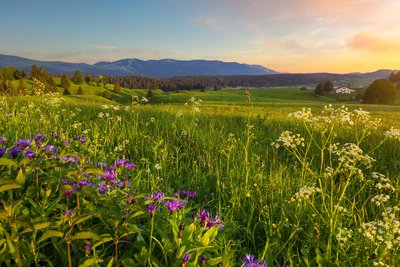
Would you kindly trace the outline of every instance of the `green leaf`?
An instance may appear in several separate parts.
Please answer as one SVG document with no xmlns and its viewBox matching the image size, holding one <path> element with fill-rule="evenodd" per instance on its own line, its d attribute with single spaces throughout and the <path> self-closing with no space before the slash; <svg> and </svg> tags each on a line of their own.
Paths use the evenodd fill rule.
<svg viewBox="0 0 400 267">
<path fill-rule="evenodd" d="M 185 244 L 187 241 L 191 241 L 193 233 L 194 233 L 195 229 L 195 225 L 193 223 L 191 224 L 190 225 L 185 227 L 182 235 L 182 240 Z"/>
<path fill-rule="evenodd" d="M 99 241 L 94 244 L 93 244 L 92 248 L 95 248 L 103 244 L 107 243 L 111 241 L 113 241 L 113 239 L 110 234 L 104 234 L 106 235 L 102 235 L 100 238 L 100 241 Z"/>
<path fill-rule="evenodd" d="M 87 267 L 92 266 L 99 263 L 103 262 L 103 260 L 98 258 L 89 258 L 87 259 L 83 262 L 83 263 L 78 266 L 81 267 Z"/>
<path fill-rule="evenodd" d="M 114 264 L 114 257 L 112 257 L 107 265 L 107 267 L 112 267 Z"/>
<path fill-rule="evenodd" d="M 19 185 L 23 186 L 25 183 L 25 175 L 23 173 L 22 169 L 20 169 L 17 176 L 15 180 Z"/>
<path fill-rule="evenodd" d="M 14 161 L 10 159 L 2 158 L 0 160 L 0 165 L 4 166 L 13 167 L 17 167 L 17 163 Z"/>
<path fill-rule="evenodd" d="M 80 232 L 70 237 L 71 240 L 84 239 L 100 239 L 100 237 L 94 233 L 89 231 L 83 231 L 81 232 Z"/>
<path fill-rule="evenodd" d="M 10 183 L 6 184 L 0 185 L 0 192 L 2 192 L 10 190 L 22 188 L 22 186 L 17 183 Z"/>
<path fill-rule="evenodd" d="M 208 266 L 213 266 L 217 265 L 222 262 L 223 262 L 222 257 L 215 257 L 217 258 L 212 258 L 208 260 L 207 259 L 207 263 L 210 265 Z"/>
<path fill-rule="evenodd" d="M 55 237 L 62 238 L 64 234 L 62 232 L 54 230 L 49 230 L 47 231 L 41 236 L 42 237 L 38 239 L 37 243 L 39 243 L 45 241 L 46 239 Z"/>
<path fill-rule="evenodd" d="M 90 169 L 86 169 L 85 172 L 85 173 L 89 174 L 102 175 L 105 173 L 101 170 L 93 168 L 88 168 Z"/>
<path fill-rule="evenodd" d="M 212 242 L 214 238 L 215 238 L 218 233 L 219 226 L 215 226 L 211 228 L 200 238 L 200 242 L 205 246 L 208 246 L 210 242 Z"/>
</svg>

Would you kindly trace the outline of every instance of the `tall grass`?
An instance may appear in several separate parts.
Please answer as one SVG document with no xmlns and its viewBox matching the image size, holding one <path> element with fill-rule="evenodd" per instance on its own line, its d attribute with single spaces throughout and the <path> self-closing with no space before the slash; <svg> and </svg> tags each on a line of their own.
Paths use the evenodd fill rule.
<svg viewBox="0 0 400 267">
<path fill-rule="evenodd" d="M 256 254 L 271 266 L 278 266 L 284 263 L 293 266 L 337 265 L 346 266 L 368 266 L 374 264 L 400 265 L 398 232 L 383 237 L 383 241 L 366 237 L 370 222 L 377 222 L 373 226 L 386 223 L 398 231 L 398 213 L 395 207 L 399 201 L 400 143 L 392 139 L 385 140 L 384 132 L 393 125 L 399 128 L 396 116 L 385 112 L 376 113 L 376 117 L 383 117 L 384 125 L 370 128 L 373 118 L 351 127 L 342 123 L 338 114 L 330 122 L 310 125 L 296 118 L 288 118 L 287 114 L 296 110 L 299 104 L 289 107 L 278 104 L 269 109 L 267 104 L 258 107 L 254 104 L 231 106 L 200 103 L 196 99 L 176 104 L 121 106 L 113 104 L 95 104 L 58 97 L 42 98 L 2 98 L 0 110 L 0 135 L 14 140 L 38 133 L 59 133 L 64 130 L 66 137 L 85 136 L 89 144 L 86 148 L 88 162 L 105 162 L 110 163 L 119 158 L 128 158 L 137 164 L 135 179 L 142 192 L 162 191 L 172 195 L 183 188 L 198 192 L 193 205 L 199 209 L 206 209 L 222 216 L 225 227 L 217 241 L 225 250 L 221 252 L 225 266 L 232 264 L 233 258 L 240 267 L 240 260 L 248 253 Z M 364 165 L 359 160 L 346 170 L 338 161 L 338 155 L 347 151 L 346 143 L 354 143 L 375 160 Z M 395 190 L 389 194 L 391 199 L 379 206 L 369 201 L 379 193 L 375 186 L 377 182 L 372 177 L 374 172 L 383 173 L 377 179 L 387 177 Z M 288 140 L 296 140 L 298 133 L 300 140 L 293 146 L 284 143 Z M 284 130 L 294 133 L 287 135 L 281 135 Z M 365 179 L 360 179 L 358 168 L 363 174 Z M 391 238 L 392 248 L 385 243 Z M 281 147 L 270 146 L 274 142 Z M 391 221 L 384 219 L 394 216 Z M 332 176 L 326 176 L 332 170 Z"/>
</svg>

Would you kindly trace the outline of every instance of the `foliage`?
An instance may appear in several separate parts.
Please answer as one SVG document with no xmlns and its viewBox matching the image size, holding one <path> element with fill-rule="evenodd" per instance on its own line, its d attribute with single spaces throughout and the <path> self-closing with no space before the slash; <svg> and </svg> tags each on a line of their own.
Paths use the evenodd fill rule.
<svg viewBox="0 0 400 267">
<path fill-rule="evenodd" d="M 396 96 L 396 91 L 392 84 L 387 80 L 385 79 L 381 79 L 375 81 L 369 86 L 365 92 L 363 99 L 363 103 L 372 104 L 392 104 L 395 102 Z"/>
<path fill-rule="evenodd" d="M 322 82 L 318 84 L 315 89 L 314 92 L 316 95 L 323 95 L 324 93 L 324 85 Z"/>
<path fill-rule="evenodd" d="M 113 91 L 115 92 L 113 93 L 120 94 L 121 94 L 122 91 L 119 83 L 117 83 L 119 82 L 115 83 Z"/>
<path fill-rule="evenodd" d="M 76 70 L 74 73 L 74 74 L 71 80 L 76 84 L 78 85 L 83 84 L 85 80 L 84 79 L 82 74 L 80 70 Z"/>
<path fill-rule="evenodd" d="M 63 74 L 61 79 L 60 86 L 65 89 L 71 88 L 70 87 L 70 83 L 68 78 L 67 75 Z"/>
<path fill-rule="evenodd" d="M 71 95 L 71 93 L 68 88 L 64 88 L 63 93 L 63 95 Z"/>
<path fill-rule="evenodd" d="M 111 100 L 112 98 L 112 97 L 109 91 L 108 90 L 104 90 L 101 96 L 107 99 Z"/>
<path fill-rule="evenodd" d="M 79 86 L 77 91 L 77 95 L 84 95 L 84 92 L 81 86 Z"/>
</svg>

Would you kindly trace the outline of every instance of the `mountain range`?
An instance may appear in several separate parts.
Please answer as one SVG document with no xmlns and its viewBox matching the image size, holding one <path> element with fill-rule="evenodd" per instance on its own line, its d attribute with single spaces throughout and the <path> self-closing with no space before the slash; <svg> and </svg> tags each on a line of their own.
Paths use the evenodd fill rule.
<svg viewBox="0 0 400 267">
<path fill-rule="evenodd" d="M 49 73 L 62 74 L 71 74 L 79 69 L 82 73 L 88 72 L 94 75 L 127 76 L 133 75 L 150 77 L 155 78 L 166 78 L 180 76 L 210 76 L 253 75 L 258 75 L 277 74 L 277 72 L 259 65 L 252 65 L 233 62 L 227 62 L 212 60 L 179 60 L 169 59 L 151 60 L 129 59 L 123 59 L 111 62 L 99 62 L 92 65 L 83 63 L 71 63 L 55 61 L 45 61 L 33 60 L 16 56 L 4 55 L 0 55 L 0 68 L 7 66 L 13 66 L 22 69 L 26 72 L 30 71 L 32 65 L 43 66 Z"/>
<path fill-rule="evenodd" d="M 32 65 L 42 66 L 49 72 L 55 74 L 71 74 L 78 70 L 84 73 L 88 72 L 94 75 L 125 76 L 143 76 L 155 78 L 165 78 L 189 76 L 252 76 L 275 75 L 280 74 L 284 76 L 292 74 L 280 73 L 271 69 L 258 65 L 252 65 L 234 62 L 226 62 L 214 60 L 182 60 L 166 59 L 154 60 L 126 59 L 110 62 L 101 61 L 94 64 L 78 63 L 72 63 L 57 61 L 46 61 L 34 60 L 16 56 L 0 54 L 0 68 L 8 66 L 13 66 L 22 69 L 26 72 L 30 71 Z M 372 72 L 364 73 L 356 72 L 340 75 L 344 77 L 349 77 L 384 78 L 388 77 L 392 72 L 396 72 L 399 70 L 383 69 Z M 314 73 L 314 76 L 323 76 L 330 73 Z M 295 74 L 301 76 L 310 74 Z"/>
</svg>

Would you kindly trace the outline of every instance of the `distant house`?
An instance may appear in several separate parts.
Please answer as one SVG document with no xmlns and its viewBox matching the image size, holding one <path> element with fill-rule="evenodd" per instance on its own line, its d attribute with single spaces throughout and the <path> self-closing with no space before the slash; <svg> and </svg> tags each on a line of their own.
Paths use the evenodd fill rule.
<svg viewBox="0 0 400 267">
<path fill-rule="evenodd" d="M 335 93 L 340 94 L 350 94 L 355 92 L 357 90 L 351 89 L 347 87 L 341 86 L 343 87 L 339 87 L 334 90 Z"/>
</svg>

